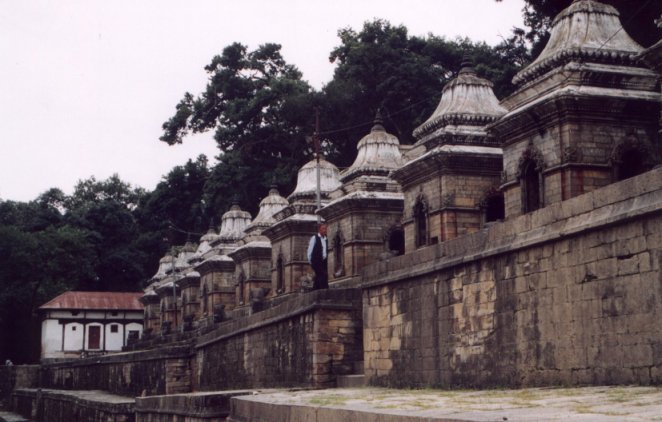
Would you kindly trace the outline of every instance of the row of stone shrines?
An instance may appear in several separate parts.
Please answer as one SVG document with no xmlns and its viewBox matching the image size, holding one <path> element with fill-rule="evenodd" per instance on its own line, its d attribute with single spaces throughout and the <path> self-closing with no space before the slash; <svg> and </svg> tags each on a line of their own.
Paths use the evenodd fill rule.
<svg viewBox="0 0 662 422">
<path fill-rule="evenodd" d="M 353 165 L 341 173 L 334 165 L 320 158 L 322 208 L 319 213 L 329 225 L 329 273 L 332 287 L 351 287 L 367 265 L 478 231 L 493 221 L 507 220 L 577 196 L 649 170 L 660 162 L 662 146 L 658 136 L 660 109 L 659 72 L 659 46 L 645 51 L 623 31 L 616 9 L 592 0 L 577 0 L 554 19 L 550 40 L 539 57 L 515 76 L 516 92 L 499 103 L 490 82 L 476 75 L 470 60 L 465 60 L 457 78 L 444 87 L 439 105 L 430 118 L 413 132 L 417 142 L 412 146 L 400 145 L 397 138 L 384 130 L 379 114 L 371 131 L 357 143 L 358 155 Z M 144 296 L 146 337 L 209 327 L 234 315 L 243 315 L 267 306 L 275 299 L 300 291 L 311 273 L 305 254 L 310 236 L 316 232 L 316 159 L 300 168 L 296 188 L 285 200 L 274 187 L 262 201 L 255 219 L 235 205 L 223 216 L 219 233 L 212 229 L 195 245 L 189 243 L 164 257 Z"/>
</svg>

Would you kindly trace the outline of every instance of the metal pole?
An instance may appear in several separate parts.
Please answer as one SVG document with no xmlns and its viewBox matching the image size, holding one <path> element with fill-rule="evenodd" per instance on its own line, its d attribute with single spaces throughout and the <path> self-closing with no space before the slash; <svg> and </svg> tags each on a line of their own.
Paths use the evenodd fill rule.
<svg viewBox="0 0 662 422">
<path fill-rule="evenodd" d="M 321 189 L 320 150 L 319 127 L 319 110 L 317 107 L 316 112 L 316 125 L 314 138 L 315 142 L 316 164 L 316 183 L 317 215 L 317 220 L 318 226 L 321 222 L 321 216 L 319 212 L 321 208 Z"/>
<path fill-rule="evenodd" d="M 177 322 L 177 303 L 176 288 L 175 279 L 176 281 L 175 272 L 175 263 L 174 258 L 173 256 L 173 261 L 171 261 L 171 275 L 173 279 L 172 284 L 173 282 L 173 302 L 174 300 L 173 306 L 174 310 L 173 319 L 173 333 L 176 328 Z"/>
</svg>

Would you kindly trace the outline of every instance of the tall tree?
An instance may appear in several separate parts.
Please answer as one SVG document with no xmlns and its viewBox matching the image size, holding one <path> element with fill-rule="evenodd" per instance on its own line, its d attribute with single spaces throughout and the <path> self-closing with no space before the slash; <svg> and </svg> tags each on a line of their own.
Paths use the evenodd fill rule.
<svg viewBox="0 0 662 422">
<path fill-rule="evenodd" d="M 99 181 L 93 177 L 78 182 L 72 195 L 66 198 L 66 212 L 63 220 L 70 226 L 86 230 L 88 239 L 94 247 L 98 258 L 95 268 L 95 278 L 79 288 L 90 290 L 136 291 L 140 286 L 140 282 L 148 276 L 140 264 L 144 253 L 133 245 L 138 236 L 138 227 L 134 212 L 140 200 L 145 194 L 143 189 L 133 187 L 115 175 L 107 179 Z"/>
<path fill-rule="evenodd" d="M 95 275 L 94 268 L 97 256 L 86 231 L 64 225 L 56 228 L 52 226 L 37 232 L 24 231 L 15 226 L 0 225 L 0 357 L 8 358 L 17 363 L 36 362 L 39 356 L 39 319 L 37 313 L 38 307 L 55 296 L 67 290 L 76 289 L 94 279 Z"/>
<path fill-rule="evenodd" d="M 163 255 L 169 246 L 182 244 L 189 239 L 188 233 L 194 233 L 192 240 L 197 240 L 197 233 L 205 231 L 211 214 L 203 199 L 204 191 L 210 172 L 206 156 L 200 155 L 195 161 L 191 160 L 181 166 L 174 167 L 159 183 L 154 190 L 143 197 L 135 213 L 138 220 L 140 234 L 137 240 L 144 252 L 150 255 L 147 264 L 150 272 L 156 270 L 159 258 Z"/>
<path fill-rule="evenodd" d="M 394 26 L 383 20 L 374 20 L 365 23 L 361 31 L 346 28 L 339 31 L 340 44 L 331 52 L 330 60 L 337 65 L 332 81 L 324 87 L 322 103 L 324 127 L 321 132 L 329 141 L 332 160 L 342 167 L 350 165 L 356 154 L 356 142 L 369 131 L 377 109 L 381 109 L 387 130 L 397 135 L 401 143 L 413 143 L 412 131 L 430 116 L 438 103 L 444 84 L 457 75 L 464 55 L 468 54 L 475 60 L 478 73 L 494 82 L 497 95 L 505 95 L 511 91 L 510 81 L 522 60 L 513 58 L 515 53 L 522 54 L 518 49 L 504 49 L 500 51 L 483 43 L 474 43 L 467 39 L 450 40 L 432 35 L 425 37 L 410 36 L 405 26 Z"/>
<path fill-rule="evenodd" d="M 209 75 L 209 82 L 204 92 L 196 98 L 188 92 L 177 106 L 175 115 L 162 125 L 164 132 L 160 139 L 169 144 L 181 143 L 184 136 L 190 132 L 215 131 L 215 138 L 221 151 L 232 156 L 221 159 L 221 163 L 239 160 L 249 164 L 244 172 L 237 173 L 232 185 L 226 187 L 235 193 L 242 193 L 244 197 L 251 197 L 257 187 L 264 189 L 270 184 L 276 168 L 296 168 L 305 161 L 309 150 L 305 135 L 311 131 L 313 100 L 312 90 L 295 67 L 286 63 L 280 52 L 280 44 L 265 44 L 253 51 L 248 51 L 246 46 L 235 42 L 224 49 L 222 55 L 214 57 L 212 61 L 205 69 Z"/>
</svg>

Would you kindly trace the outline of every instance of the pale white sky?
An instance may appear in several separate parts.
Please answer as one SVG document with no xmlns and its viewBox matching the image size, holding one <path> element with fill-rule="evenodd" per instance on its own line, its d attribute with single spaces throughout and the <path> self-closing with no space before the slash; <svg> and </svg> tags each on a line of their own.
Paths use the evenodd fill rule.
<svg viewBox="0 0 662 422">
<path fill-rule="evenodd" d="M 159 140 L 161 124 L 173 114 L 175 106 L 186 91 L 197 94 L 203 90 L 207 79 L 203 67 L 228 44 L 238 40 L 252 49 L 265 42 L 280 42 L 286 62 L 296 65 L 311 84 L 318 89 L 332 78 L 333 66 L 327 61 L 331 49 L 338 44 L 337 29 L 349 26 L 360 31 L 364 21 L 382 17 L 394 24 L 404 24 L 412 35 L 464 36 L 493 45 L 508 35 L 512 26 L 521 26 L 522 0 L 507 0 L 497 3 L 493 0 L 222 0 L 0 0 L 0 199 L 29 201 L 51 187 L 58 187 L 70 194 L 76 181 L 93 175 L 101 180 L 117 172 L 123 180 L 150 190 L 174 166 L 203 153 L 211 158 L 219 153 L 210 133 L 189 138 L 181 145 L 171 147 Z"/>
</svg>

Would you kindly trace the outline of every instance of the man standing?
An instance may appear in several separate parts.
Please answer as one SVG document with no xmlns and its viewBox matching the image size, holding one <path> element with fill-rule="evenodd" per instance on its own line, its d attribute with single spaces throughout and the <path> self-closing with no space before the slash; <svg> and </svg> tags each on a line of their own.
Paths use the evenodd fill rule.
<svg viewBox="0 0 662 422">
<path fill-rule="evenodd" d="M 313 290 L 328 288 L 327 257 L 327 225 L 323 223 L 318 226 L 318 234 L 311 237 L 308 248 L 307 253 L 308 260 L 315 273 L 315 277 L 313 285 Z"/>
</svg>

